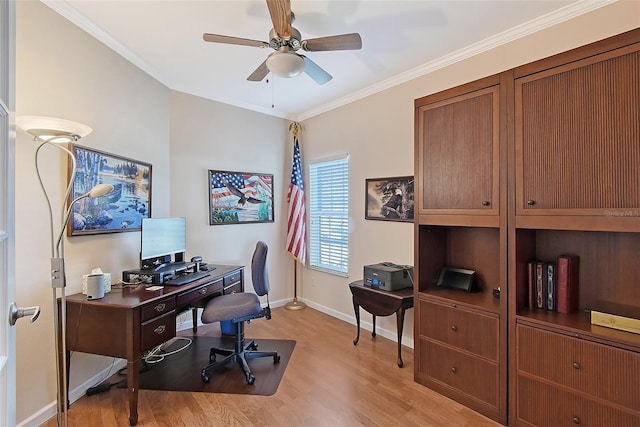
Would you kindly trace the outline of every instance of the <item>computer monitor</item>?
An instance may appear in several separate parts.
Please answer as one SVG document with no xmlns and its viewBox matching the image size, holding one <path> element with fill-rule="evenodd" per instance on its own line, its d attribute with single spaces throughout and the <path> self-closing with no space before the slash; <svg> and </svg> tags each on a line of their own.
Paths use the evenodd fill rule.
<svg viewBox="0 0 640 427">
<path fill-rule="evenodd" d="M 141 268 L 148 268 L 150 264 L 154 264 L 170 262 L 173 256 L 174 261 L 182 261 L 186 250 L 186 218 L 176 217 L 174 218 L 143 218 L 141 228 L 141 252 L 140 256 Z"/>
</svg>

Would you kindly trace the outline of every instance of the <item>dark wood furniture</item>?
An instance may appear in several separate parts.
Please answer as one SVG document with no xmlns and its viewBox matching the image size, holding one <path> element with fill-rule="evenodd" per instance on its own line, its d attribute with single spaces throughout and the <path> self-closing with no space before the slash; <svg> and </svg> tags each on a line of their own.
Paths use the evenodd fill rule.
<svg viewBox="0 0 640 427">
<path fill-rule="evenodd" d="M 506 286 L 507 281 L 506 172 L 500 165 L 506 158 L 506 139 L 503 131 L 505 84 L 503 76 L 496 75 L 420 99 L 415 100 L 415 138 L 416 204 L 418 214 L 415 221 L 415 291 L 416 303 L 415 348 L 415 380 L 504 424 L 507 418 L 507 309 Z M 475 270 L 478 290 L 472 292 L 436 287 L 441 270 L 446 266 Z M 502 298 L 493 298 L 493 288 L 502 288 Z"/>
<path fill-rule="evenodd" d="M 640 425 L 640 389 L 632 382 L 640 377 L 640 335 L 591 325 L 589 311 L 600 300 L 640 307 L 640 288 L 636 283 L 640 273 L 640 111 L 640 28 L 415 101 L 416 218 L 415 222 L 416 380 L 502 423 L 513 425 Z M 579 255 L 579 311 L 569 314 L 529 308 L 527 263 L 534 260 L 554 262 L 560 254 Z M 435 287 L 439 271 L 445 264 L 477 271 L 482 289 L 472 294 Z M 500 299 L 493 299 L 491 289 L 501 287 Z"/>
<path fill-rule="evenodd" d="M 378 289 L 364 285 L 362 280 L 348 284 L 353 297 L 352 298 L 357 325 L 357 336 L 352 343 L 357 346 L 360 336 L 360 307 L 373 315 L 373 322 L 372 337 L 376 337 L 376 316 L 388 316 L 396 313 L 397 329 L 397 340 L 398 352 L 397 363 L 400 368 L 404 365 L 401 356 L 403 325 L 406 310 L 413 307 L 414 303 L 413 290 L 410 288 L 406 288 L 395 291 L 387 291 Z"/>
<path fill-rule="evenodd" d="M 228 266 L 216 265 L 210 275 L 194 282 L 180 286 L 166 286 L 156 291 L 148 291 L 145 286 L 118 289 L 114 289 L 103 298 L 96 300 L 87 300 L 84 294 L 75 294 L 67 297 L 66 355 L 62 358 L 67 364 L 67 376 L 69 372 L 70 352 L 76 351 L 114 357 L 127 359 L 127 386 L 129 395 L 130 425 L 136 425 L 138 420 L 137 405 L 141 359 L 145 352 L 176 336 L 176 316 L 187 310 L 192 310 L 194 327 L 194 333 L 197 327 L 197 308 L 202 307 L 210 299 L 225 293 L 243 292 L 244 270 L 242 266 Z"/>
</svg>

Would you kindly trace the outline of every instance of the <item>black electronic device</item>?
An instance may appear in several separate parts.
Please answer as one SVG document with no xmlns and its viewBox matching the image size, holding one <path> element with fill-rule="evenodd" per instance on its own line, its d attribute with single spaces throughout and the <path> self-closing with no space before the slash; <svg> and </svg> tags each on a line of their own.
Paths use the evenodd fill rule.
<svg viewBox="0 0 640 427">
<path fill-rule="evenodd" d="M 376 264 L 364 266 L 364 283 L 365 285 L 388 291 L 393 291 L 413 286 L 413 267 L 408 265 L 399 265 L 389 262 L 383 262 Z"/>
<path fill-rule="evenodd" d="M 475 280 L 475 271 L 466 269 L 450 267 L 443 267 L 438 280 L 436 286 L 443 287 L 471 292 L 474 288 Z"/>
<path fill-rule="evenodd" d="M 143 218 L 141 228 L 141 239 L 140 268 L 144 270 L 151 269 L 156 269 L 160 270 L 171 262 L 172 257 L 175 262 L 183 262 L 186 249 L 186 218 L 180 217 L 173 218 Z"/>
<path fill-rule="evenodd" d="M 194 274 L 197 270 L 197 264 L 190 262 L 174 262 L 154 268 L 148 269 L 125 270 L 122 274 L 122 280 L 127 283 L 161 284 L 163 284 L 180 276 L 187 274 Z"/>
</svg>

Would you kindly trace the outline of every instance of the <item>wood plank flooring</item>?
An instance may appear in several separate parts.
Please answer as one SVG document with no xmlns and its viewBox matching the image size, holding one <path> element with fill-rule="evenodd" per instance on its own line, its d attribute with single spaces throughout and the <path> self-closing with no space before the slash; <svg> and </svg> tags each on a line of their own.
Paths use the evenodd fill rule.
<svg viewBox="0 0 640 427">
<path fill-rule="evenodd" d="M 404 368 L 396 366 L 397 346 L 395 342 L 379 336 L 373 339 L 369 331 L 363 330 L 357 347 L 352 343 L 356 333 L 355 326 L 307 307 L 297 311 L 275 308 L 271 320 L 257 319 L 246 326 L 246 337 L 296 340 L 297 344 L 277 392 L 271 396 L 156 391 L 140 390 L 138 409 L 139 417 L 138 426 L 145 427 L 281 426 L 316 426 L 320 427 L 359 426 L 445 426 L 494 427 L 498 424 L 437 393 L 413 381 L 413 349 L 403 347 Z M 112 427 L 128 426 L 128 402 L 126 390 L 113 388 L 109 392 L 83 397 L 71 405 L 68 416 L 70 426 Z M 207 325 L 199 328 L 198 335 L 220 335 L 219 326 Z M 44 427 L 56 427 L 55 418 L 45 423 Z"/>
</svg>

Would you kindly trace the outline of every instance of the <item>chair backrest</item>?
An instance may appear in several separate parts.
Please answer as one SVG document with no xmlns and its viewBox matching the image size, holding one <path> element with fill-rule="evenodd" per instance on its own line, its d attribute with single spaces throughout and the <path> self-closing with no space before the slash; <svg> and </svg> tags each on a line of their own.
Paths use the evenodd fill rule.
<svg viewBox="0 0 640 427">
<path fill-rule="evenodd" d="M 255 291 L 259 296 L 263 296 L 269 292 L 270 288 L 267 266 L 266 261 L 268 249 L 267 245 L 262 241 L 258 241 L 254 252 L 251 264 L 252 281 Z"/>
</svg>

